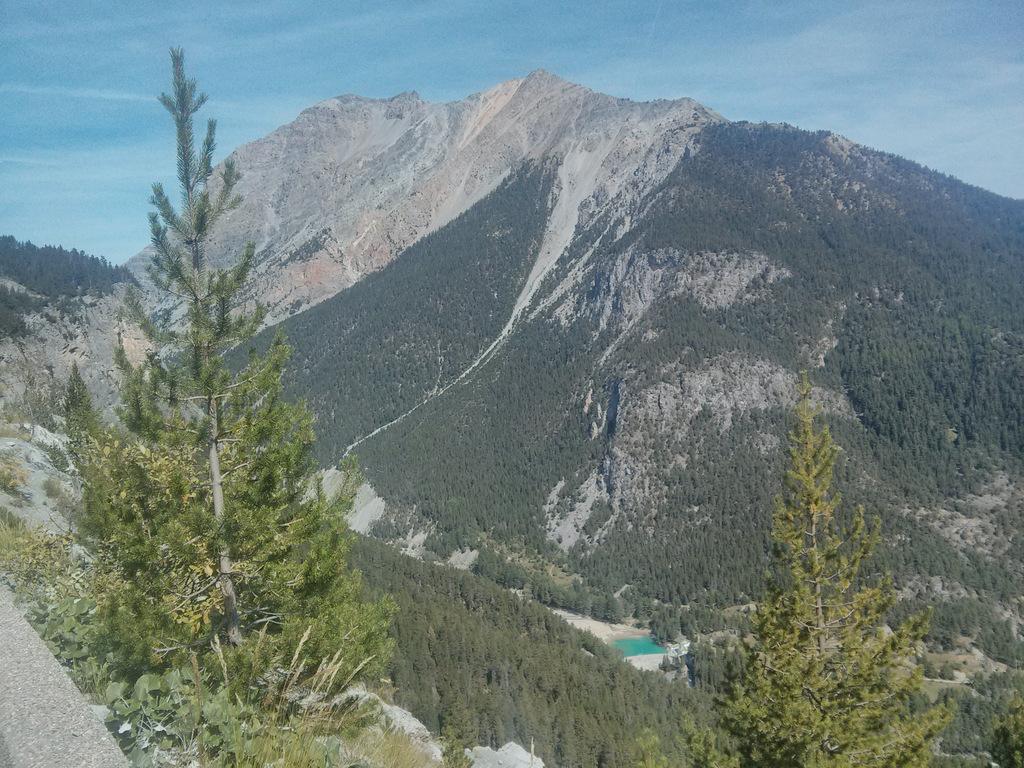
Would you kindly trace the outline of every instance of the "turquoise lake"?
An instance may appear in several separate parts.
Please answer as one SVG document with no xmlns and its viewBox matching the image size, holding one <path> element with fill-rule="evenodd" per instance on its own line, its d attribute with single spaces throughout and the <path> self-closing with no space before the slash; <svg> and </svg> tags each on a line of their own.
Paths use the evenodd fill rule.
<svg viewBox="0 0 1024 768">
<path fill-rule="evenodd" d="M 632 638 L 621 639 L 612 641 L 611 645 L 618 649 L 627 657 L 646 655 L 664 654 L 666 650 L 657 644 L 649 637 L 636 637 Z"/>
</svg>

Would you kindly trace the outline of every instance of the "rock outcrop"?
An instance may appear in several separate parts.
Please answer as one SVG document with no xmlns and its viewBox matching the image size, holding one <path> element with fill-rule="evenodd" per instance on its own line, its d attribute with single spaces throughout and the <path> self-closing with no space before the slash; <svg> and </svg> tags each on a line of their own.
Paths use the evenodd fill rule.
<svg viewBox="0 0 1024 768">
<path fill-rule="evenodd" d="M 94 404 L 100 411 L 109 413 L 116 402 L 119 380 L 115 362 L 115 355 L 119 341 L 123 344 L 130 359 L 137 363 L 147 351 L 147 344 L 140 330 L 121 319 L 125 288 L 120 284 L 113 292 L 100 296 L 86 295 L 74 301 L 69 308 L 55 307 L 26 316 L 27 333 L 23 336 L 0 338 L 0 399 L 20 399 L 27 388 L 60 390 L 65 383 L 73 365 L 77 365 L 94 399 Z"/>
<path fill-rule="evenodd" d="M 497 750 L 479 746 L 467 751 L 472 760 L 473 768 L 545 768 L 542 760 L 532 755 L 518 744 L 510 742 Z"/>
<path fill-rule="evenodd" d="M 18 478 L 17 487 L 0 488 L 0 507 L 9 511 L 33 527 L 40 527 L 51 532 L 67 531 L 79 494 L 78 479 L 70 467 L 66 451 L 66 439 L 37 425 L 0 425 L 4 435 L 0 440 L 0 460 L 13 466 Z"/>
</svg>

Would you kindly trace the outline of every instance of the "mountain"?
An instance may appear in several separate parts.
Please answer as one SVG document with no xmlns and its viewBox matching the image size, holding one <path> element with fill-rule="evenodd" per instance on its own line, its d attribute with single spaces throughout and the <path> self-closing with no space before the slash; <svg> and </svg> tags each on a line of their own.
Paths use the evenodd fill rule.
<svg viewBox="0 0 1024 768">
<path fill-rule="evenodd" d="M 911 603 L 939 601 L 935 633 L 1000 636 L 987 642 L 992 654 L 1014 654 L 1024 559 L 1020 457 L 1024 456 L 1024 323 L 1017 309 L 1024 300 L 1024 202 L 1008 200 L 826 132 L 728 122 L 690 102 L 632 103 L 601 96 L 541 74 L 516 83 L 507 103 L 556 103 L 557 139 L 509 157 L 507 172 L 487 194 L 347 289 L 267 330 L 260 344 L 280 329 L 296 349 L 288 386 L 317 413 L 320 458 L 328 465 L 352 449 L 387 508 L 373 532 L 439 558 L 485 548 L 508 563 L 551 562 L 600 589 L 676 603 L 742 604 L 758 596 L 766 560 L 768 520 L 782 464 L 787 414 L 800 370 L 807 370 L 846 454 L 844 483 L 850 502 L 863 501 L 882 516 L 889 546 L 883 557 Z"/>
<path fill-rule="evenodd" d="M 270 323 L 257 345 L 281 329 L 294 347 L 288 391 L 307 399 L 317 415 L 318 453 L 326 467 L 355 451 L 378 497 L 361 527 L 429 558 L 458 560 L 511 585 L 564 573 L 572 597 L 618 594 L 628 607 L 649 600 L 718 606 L 747 603 L 761 591 L 772 497 L 779 486 L 788 413 L 800 371 L 807 370 L 846 457 L 840 470 L 849 502 L 863 502 L 883 517 L 886 544 L 881 563 L 894 571 L 908 605 L 936 602 L 936 637 L 981 639 L 993 656 L 1015 657 L 1023 580 L 1024 324 L 1024 205 L 828 133 L 729 121 L 691 100 L 637 102 L 606 96 L 540 71 L 453 103 L 431 104 L 410 93 L 383 100 L 346 96 L 321 102 L 267 137 L 235 150 L 244 204 L 225 217 L 210 257 L 223 264 L 255 237 L 259 260 L 253 294 L 270 305 Z M 145 252 L 129 265 L 144 285 Z"/>
<path fill-rule="evenodd" d="M 600 195 L 625 197 L 663 178 L 681 155 L 690 138 L 702 125 L 722 119 L 690 99 L 638 103 L 603 95 L 540 70 L 459 101 L 441 104 L 424 102 L 416 93 L 404 93 L 384 101 L 348 95 L 318 103 L 266 137 L 237 149 L 232 155 L 243 176 L 237 188 L 244 203 L 223 218 L 209 252 L 214 262 L 232 259 L 249 239 L 256 242 L 259 266 L 253 292 L 271 309 L 271 319 L 279 319 L 324 300 L 394 260 L 405 248 L 459 216 L 491 192 L 515 169 L 527 161 L 561 155 L 559 204 L 546 246 L 550 258 L 563 248 L 578 218 L 594 215 L 578 205 Z M 132 262 L 142 278 L 145 253 Z"/>
</svg>

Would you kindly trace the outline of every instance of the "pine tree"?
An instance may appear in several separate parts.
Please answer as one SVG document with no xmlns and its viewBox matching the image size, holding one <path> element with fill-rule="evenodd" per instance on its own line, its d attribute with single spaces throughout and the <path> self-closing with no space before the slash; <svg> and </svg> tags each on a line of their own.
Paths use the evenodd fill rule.
<svg viewBox="0 0 1024 768">
<path fill-rule="evenodd" d="M 1024 698 L 1018 696 L 1012 703 L 1006 716 L 999 721 L 995 730 L 991 752 L 993 761 L 1001 768 L 1024 768 Z"/>
<path fill-rule="evenodd" d="M 806 374 L 802 380 L 794 430 L 790 433 L 790 467 L 785 477 L 785 494 L 776 501 L 772 534 L 776 547 L 776 576 L 753 622 L 754 643 L 748 652 L 743 679 L 735 684 L 726 706 L 726 721 L 737 742 L 745 765 L 770 767 L 851 766 L 923 766 L 929 763 L 933 741 L 949 719 L 942 708 L 911 713 L 910 700 L 921 688 L 922 672 L 915 663 L 916 649 L 927 631 L 927 615 L 918 615 L 889 631 L 884 621 L 895 600 L 895 591 L 888 577 L 872 584 L 863 572 L 879 536 L 879 523 L 867 526 L 862 508 L 857 509 L 848 528 L 839 523 L 840 496 L 832 490 L 833 469 L 839 451 L 826 426 L 819 428 Z"/>
<path fill-rule="evenodd" d="M 472 762 L 465 752 L 470 743 L 461 735 L 458 727 L 447 722 L 443 727 L 440 735 L 440 739 L 443 751 L 443 768 L 472 768 Z"/>
<path fill-rule="evenodd" d="M 78 368 L 77 363 L 73 363 L 61 404 L 65 423 L 65 428 L 74 454 L 79 454 L 87 439 L 97 433 L 99 426 L 99 420 L 93 405 L 91 396 Z"/>
<path fill-rule="evenodd" d="M 635 755 L 634 759 L 636 768 L 671 768 L 669 760 L 662 752 L 660 740 L 657 734 L 652 729 L 644 729 L 637 738 L 634 747 Z"/>
<path fill-rule="evenodd" d="M 246 306 L 244 292 L 253 261 L 253 245 L 246 245 L 235 265 L 221 269 L 209 265 L 207 249 L 213 226 L 240 201 L 234 190 L 240 176 L 229 159 L 212 185 L 215 121 L 209 121 L 202 145 L 197 151 L 192 119 L 207 99 L 185 74 L 183 53 L 172 49 L 173 89 L 160 99 L 174 120 L 177 138 L 177 173 L 183 201 L 177 211 L 159 183 L 153 187 L 150 223 L 154 254 L 149 274 L 154 286 L 181 305 L 160 324 L 147 316 L 137 295 L 129 296 L 128 312 L 144 330 L 153 350 L 143 362 L 134 366 L 121 348 L 118 360 L 124 376 L 120 414 L 127 430 L 108 430 L 84 467 L 86 512 L 82 531 L 91 536 L 110 587 L 101 610 L 120 663 L 134 671 L 178 659 L 195 648 L 219 641 L 236 667 L 251 679 L 299 646 L 308 659 L 338 655 L 352 675 L 379 672 L 388 657 L 390 602 L 363 603 L 360 575 L 346 566 L 350 537 L 343 521 L 359 481 L 353 464 L 344 468 L 344 488 L 330 501 L 314 476 L 312 418 L 303 405 L 285 401 L 281 381 L 290 350 L 279 336 L 264 355 L 251 354 L 248 365 L 236 373 L 225 364 L 224 352 L 248 339 L 264 318 L 260 306 Z"/>
<path fill-rule="evenodd" d="M 223 535 L 226 524 L 222 454 L 233 427 L 224 418 L 227 404 L 237 386 L 224 362 L 222 353 L 251 336 L 262 322 L 263 312 L 259 305 L 245 312 L 241 295 L 253 264 L 254 244 L 247 243 L 236 265 L 229 269 L 210 269 L 205 251 L 213 227 L 221 217 L 241 202 L 233 190 L 240 177 L 231 158 L 225 161 L 219 180 L 219 190 L 213 195 L 207 186 L 213 173 L 216 121 L 209 120 L 201 147 L 197 150 L 193 119 L 207 100 L 206 94 L 198 92 L 196 81 L 185 76 L 183 51 L 174 48 L 171 53 L 173 75 L 172 94 L 161 94 L 160 101 L 173 118 L 177 139 L 177 178 L 182 197 L 181 210 L 177 211 L 160 183 L 153 184 L 151 202 L 155 209 L 149 216 L 152 244 L 155 254 L 147 272 L 157 289 L 183 301 L 186 317 L 181 331 L 150 323 L 136 296 L 130 300 L 131 314 L 165 357 L 151 357 L 149 365 L 137 371 L 128 370 L 128 425 L 140 433 L 152 433 L 163 426 L 196 431 L 205 443 L 214 524 L 222 531 L 217 560 L 217 580 L 222 596 L 226 642 L 237 646 L 242 640 L 230 541 Z M 163 422 L 157 399 L 161 385 L 166 389 L 166 402 L 177 410 L 182 424 Z M 170 363 L 175 353 L 180 354 L 180 362 Z"/>
</svg>

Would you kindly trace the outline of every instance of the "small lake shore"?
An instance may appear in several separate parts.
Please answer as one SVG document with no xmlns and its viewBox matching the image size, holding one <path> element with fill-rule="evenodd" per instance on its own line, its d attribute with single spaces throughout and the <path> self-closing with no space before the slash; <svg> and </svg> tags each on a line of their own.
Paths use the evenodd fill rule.
<svg viewBox="0 0 1024 768">
<path fill-rule="evenodd" d="M 625 624 L 604 622 L 593 618 L 561 609 L 552 609 L 554 613 L 576 628 L 589 632 L 604 642 L 610 644 L 616 640 L 650 637 L 650 632 L 646 629 Z"/>
<path fill-rule="evenodd" d="M 552 609 L 554 613 L 576 628 L 589 632 L 606 644 L 616 648 L 617 641 L 630 640 L 646 640 L 653 644 L 653 640 L 649 630 L 625 624 L 605 622 L 561 609 Z M 657 672 L 667 652 L 659 653 L 643 653 L 639 655 L 624 656 L 624 660 L 635 668 L 646 671 Z"/>
</svg>

